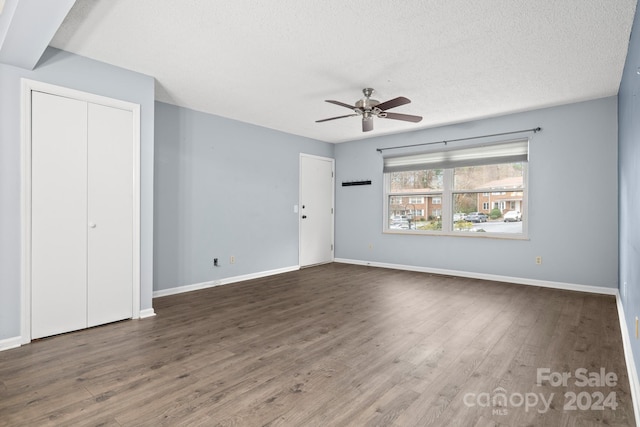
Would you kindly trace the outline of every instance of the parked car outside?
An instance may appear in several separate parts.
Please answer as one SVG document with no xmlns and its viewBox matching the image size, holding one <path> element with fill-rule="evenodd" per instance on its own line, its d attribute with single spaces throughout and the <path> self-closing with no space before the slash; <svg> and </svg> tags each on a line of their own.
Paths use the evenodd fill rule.
<svg viewBox="0 0 640 427">
<path fill-rule="evenodd" d="M 456 222 L 465 220 L 466 216 L 466 214 L 465 214 L 461 212 L 457 213 L 454 213 L 453 217 L 453 221 Z"/>
<path fill-rule="evenodd" d="M 503 218 L 504 222 L 515 222 L 520 221 L 522 220 L 521 213 L 518 211 L 509 211 L 504 214 Z"/>
<path fill-rule="evenodd" d="M 391 218 L 391 223 L 390 221 L 389 229 L 409 229 L 410 224 L 407 216 L 403 215 L 396 215 Z"/>
<path fill-rule="evenodd" d="M 465 218 L 466 221 L 477 223 L 486 222 L 488 218 L 489 217 L 485 214 L 481 212 L 472 212 L 468 214 L 467 214 Z"/>
</svg>

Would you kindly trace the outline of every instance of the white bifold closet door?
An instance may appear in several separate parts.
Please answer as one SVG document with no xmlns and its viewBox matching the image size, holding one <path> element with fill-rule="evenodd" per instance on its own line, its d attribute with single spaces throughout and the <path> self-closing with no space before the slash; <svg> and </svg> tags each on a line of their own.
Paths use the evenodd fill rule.
<svg viewBox="0 0 640 427">
<path fill-rule="evenodd" d="M 33 91 L 32 98 L 31 280 L 31 331 L 33 339 L 75 330 L 132 317 L 133 281 L 133 112 L 54 95 Z"/>
</svg>

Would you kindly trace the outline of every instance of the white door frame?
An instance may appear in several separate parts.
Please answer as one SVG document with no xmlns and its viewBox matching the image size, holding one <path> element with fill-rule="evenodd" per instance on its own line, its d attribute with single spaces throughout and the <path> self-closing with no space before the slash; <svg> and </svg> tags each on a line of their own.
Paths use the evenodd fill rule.
<svg viewBox="0 0 640 427">
<path fill-rule="evenodd" d="M 31 154 L 31 92 L 36 91 L 121 109 L 131 111 L 133 115 L 133 187 L 133 297 L 132 318 L 140 318 L 140 105 L 59 86 L 22 78 L 21 83 L 21 112 L 21 181 L 21 304 L 22 308 L 21 323 L 21 345 L 31 342 L 31 208 L 31 177 L 32 173 Z"/>
<path fill-rule="evenodd" d="M 301 217 L 302 213 L 300 210 L 300 204 L 302 200 L 302 162 L 301 160 L 303 157 L 316 159 L 326 161 L 330 161 L 333 173 L 332 188 L 332 200 L 331 200 L 333 212 L 331 219 L 331 237 L 333 249 L 332 251 L 331 262 L 333 262 L 335 258 L 335 159 L 326 157 L 308 154 L 304 153 L 300 153 L 299 164 L 299 187 L 298 218 L 299 240 L 298 267 L 301 267 L 300 259 L 301 259 L 302 242 L 301 223 Z"/>
</svg>

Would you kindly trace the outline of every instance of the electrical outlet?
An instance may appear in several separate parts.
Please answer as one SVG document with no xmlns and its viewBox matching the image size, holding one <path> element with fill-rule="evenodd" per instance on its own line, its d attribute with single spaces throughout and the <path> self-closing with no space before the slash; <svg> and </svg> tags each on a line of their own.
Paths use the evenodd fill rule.
<svg viewBox="0 0 640 427">
<path fill-rule="evenodd" d="M 535 261 L 535 262 L 537 265 L 541 265 L 542 263 L 542 257 L 540 256 L 536 256 Z"/>
<path fill-rule="evenodd" d="M 235 262 L 235 256 L 231 255 L 233 256 L 230 256 L 230 264 L 234 264 Z"/>
</svg>

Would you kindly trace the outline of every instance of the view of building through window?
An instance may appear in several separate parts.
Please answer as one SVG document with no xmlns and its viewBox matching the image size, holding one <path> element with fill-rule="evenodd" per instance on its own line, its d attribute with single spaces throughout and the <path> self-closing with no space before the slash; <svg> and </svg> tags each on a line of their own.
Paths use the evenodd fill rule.
<svg viewBox="0 0 640 427">
<path fill-rule="evenodd" d="M 451 168 L 394 172 L 386 173 L 387 184 L 386 197 L 388 219 L 387 230 L 395 230 L 507 233 L 522 234 L 525 205 L 525 180 L 526 162 L 515 162 Z"/>
</svg>

